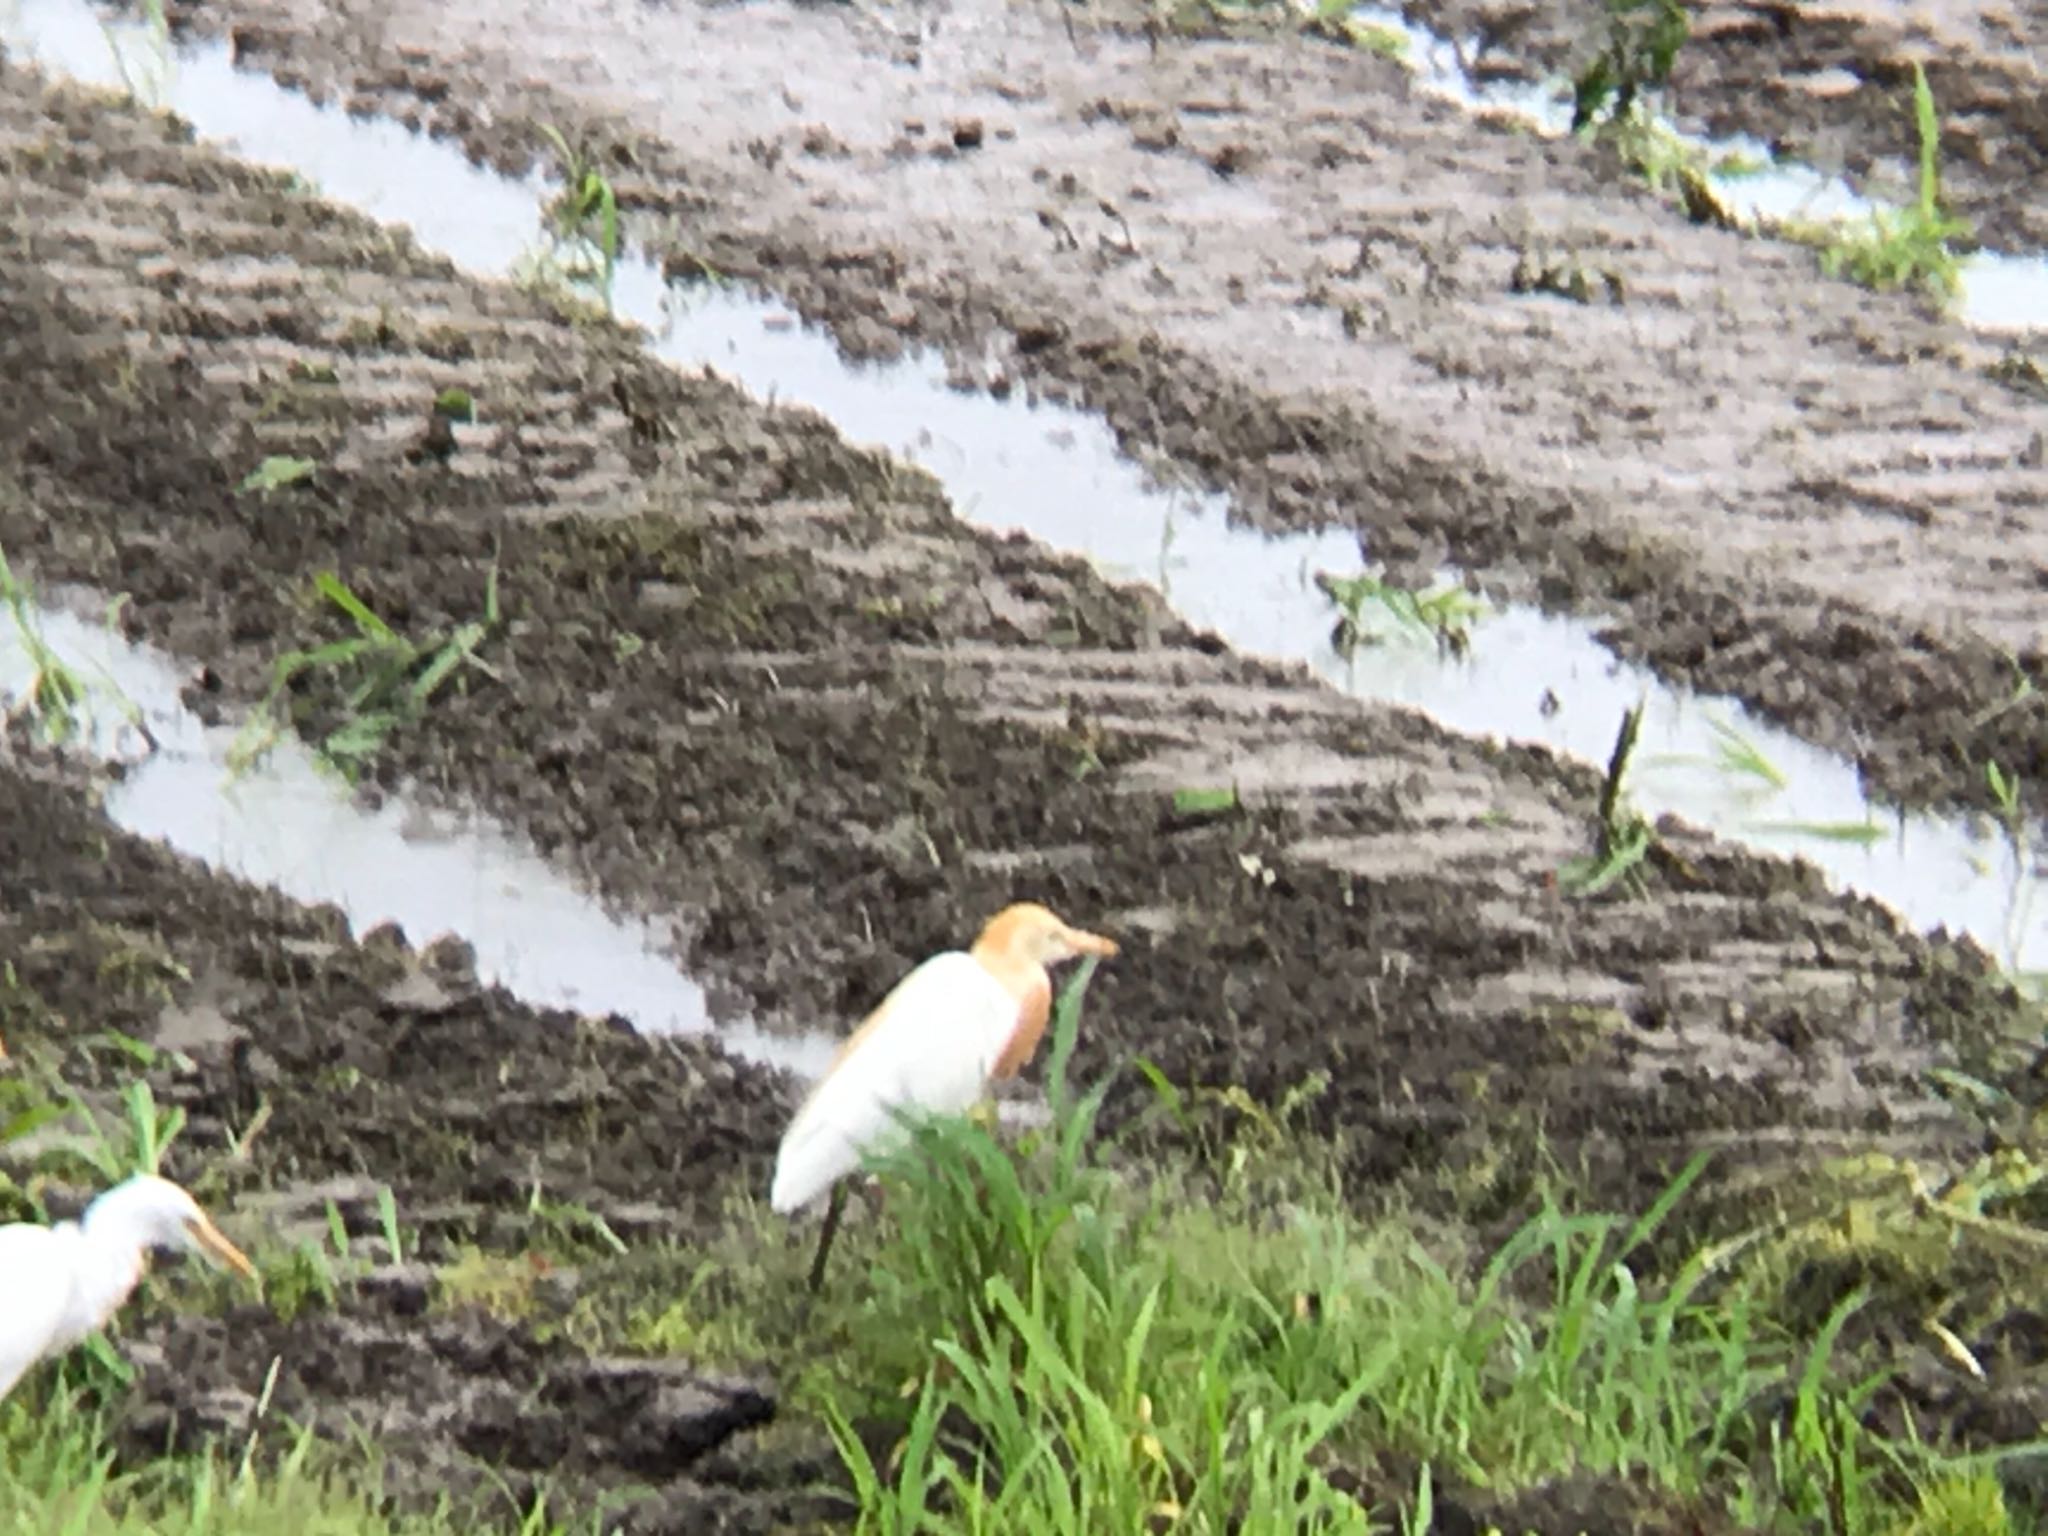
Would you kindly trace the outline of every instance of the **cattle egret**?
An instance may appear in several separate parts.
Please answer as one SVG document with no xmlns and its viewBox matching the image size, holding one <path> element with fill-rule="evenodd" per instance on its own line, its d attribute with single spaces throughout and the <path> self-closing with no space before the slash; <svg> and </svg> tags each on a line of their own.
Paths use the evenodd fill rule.
<svg viewBox="0 0 2048 1536">
<path fill-rule="evenodd" d="M 1114 957 L 1119 947 L 1109 939 L 1070 927 L 1042 905 L 1017 903 L 990 920 L 968 952 L 944 951 L 914 968 L 852 1034 L 792 1120 L 779 1149 L 770 1202 L 776 1213 L 793 1213 L 829 1189 L 833 1193 L 809 1285 L 816 1291 L 841 1212 L 845 1188 L 839 1183 L 909 1110 L 947 1116 L 967 1111 L 983 1098 L 992 1082 L 1013 1077 L 1034 1054 L 1049 1018 L 1053 990 L 1047 967 L 1083 955 Z"/>
<path fill-rule="evenodd" d="M 201 1253 L 253 1279 L 255 1272 L 248 1259 L 217 1229 L 186 1191 L 167 1180 L 142 1174 L 104 1192 L 88 1206 L 81 1220 L 48 1227 L 27 1223 L 0 1226 L 0 1400 L 4 1400 L 20 1377 L 38 1360 L 70 1348 L 104 1325 L 127 1299 L 141 1279 L 149 1250 L 187 1249 Z"/>
</svg>

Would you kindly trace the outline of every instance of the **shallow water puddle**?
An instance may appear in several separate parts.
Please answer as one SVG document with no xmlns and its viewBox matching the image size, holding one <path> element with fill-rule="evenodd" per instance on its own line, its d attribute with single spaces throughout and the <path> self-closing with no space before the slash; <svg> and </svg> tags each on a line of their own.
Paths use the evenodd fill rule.
<svg viewBox="0 0 2048 1536">
<path fill-rule="evenodd" d="M 1312 578 L 1317 571 L 1352 575 L 1362 564 L 1358 537 L 1347 529 L 1273 537 L 1229 524 L 1224 499 L 1151 486 L 1099 418 L 1066 407 L 1010 404 L 948 388 L 943 363 L 928 357 L 881 369 L 848 367 L 828 339 L 754 298 L 724 290 L 671 302 L 655 350 L 680 363 L 710 362 L 757 394 L 818 408 L 852 438 L 879 443 L 938 474 L 962 514 L 988 527 L 1017 530 L 1090 557 L 1109 575 L 1153 581 L 1188 622 L 1224 635 L 1238 650 L 1309 664 L 1330 683 L 1361 698 L 1411 706 L 1462 733 L 1541 743 L 1592 764 L 1605 765 L 1624 710 L 1647 701 L 1629 793 L 1650 816 L 1673 812 L 1737 842 L 1809 859 L 1840 884 L 1880 898 L 1918 928 L 1967 932 L 2018 970 L 2048 967 L 2048 912 L 2030 914 L 2035 869 L 2022 867 L 2008 843 L 1957 818 L 1902 816 L 1866 801 L 1854 764 L 1758 718 L 1735 700 L 1695 696 L 1666 685 L 1649 669 L 1621 662 L 1595 638 L 1599 625 L 1515 605 L 1477 620 L 1465 658 L 1446 657 L 1430 637 L 1397 631 L 1343 659 L 1330 642 L 1336 612 Z M 660 300 L 653 272 L 621 269 L 615 292 L 621 312 L 641 317 Z"/>
<path fill-rule="evenodd" d="M 1334 612 L 1311 578 L 1318 570 L 1351 575 L 1362 565 L 1358 539 L 1347 530 L 1273 538 L 1230 524 L 1223 499 L 1153 486 L 1097 417 L 1063 407 L 998 401 L 949 389 L 941 362 L 926 356 L 886 368 L 848 367 L 825 337 L 799 327 L 776 306 L 730 288 L 672 288 L 650 262 L 622 260 L 612 294 L 618 313 L 649 328 L 656 353 L 682 366 L 712 365 L 761 397 L 804 403 L 826 414 L 850 437 L 888 448 L 938 474 L 963 517 L 1087 554 L 1111 575 L 1155 582 L 1183 616 L 1248 652 L 1307 662 L 1332 683 L 1363 698 L 1416 706 L 1458 731 L 1538 742 L 1603 765 L 1624 709 L 1648 701 L 1631 794 L 1648 814 L 1675 812 L 1735 841 L 1808 858 L 1841 884 L 1882 899 L 1915 926 L 1965 932 L 2021 970 L 2048 967 L 2048 915 L 2030 908 L 2035 869 L 2009 842 L 1957 819 L 1897 816 L 1866 804 L 1854 766 L 1748 714 L 1737 702 L 1694 697 L 1665 686 L 1645 669 L 1622 664 L 1594 638 L 1598 625 L 1515 607 L 1480 620 L 1466 659 L 1445 657 L 1428 637 L 1398 634 L 1345 662 L 1329 644 Z M 288 165 L 330 197 L 396 223 L 480 276 L 504 278 L 541 245 L 542 181 L 515 182 L 472 166 L 456 147 L 422 138 L 389 121 L 357 121 L 232 67 L 224 45 L 174 49 L 166 100 L 201 132 L 256 161 Z M 101 26 L 81 0 L 22 0 L 11 20 L 0 13 L 0 37 L 50 67 L 105 85 L 123 83 Z M 1418 34 L 1417 57 L 1448 46 Z M 1543 93 L 1517 88 L 1534 107 Z"/>
<path fill-rule="evenodd" d="M 357 934 L 394 920 L 415 943 L 451 932 L 473 945 L 479 979 L 501 985 L 531 1005 L 622 1016 L 649 1034 L 716 1032 L 739 1055 L 810 1076 L 822 1071 L 837 1043 L 827 1036 L 773 1036 L 745 1023 L 713 1026 L 702 988 L 659 953 L 659 938 L 648 924 L 614 919 L 511 836 L 486 821 L 427 810 L 393 795 L 371 810 L 293 739 L 283 739 L 258 767 L 236 777 L 229 768 L 237 731 L 206 725 L 180 702 L 181 672 L 171 659 L 63 610 L 48 609 L 38 619 L 42 640 L 86 681 L 90 694 L 77 745 L 127 768 L 105 795 L 104 809 L 114 824 L 306 903 L 339 905 Z M 0 635 L 0 698 L 13 699 L 34 671 L 18 632 L 10 623 Z M 133 722 L 138 717 L 156 743 L 153 753 Z"/>
<path fill-rule="evenodd" d="M 1710 166 L 1708 180 L 1731 214 L 1745 222 L 1867 223 L 1881 205 L 1854 193 L 1845 181 L 1797 163 L 1776 161 L 1767 144 L 1745 136 L 1710 141 L 1661 123 L 1677 142 L 1703 155 Z M 1549 137 L 1569 134 L 1573 103 L 1569 82 L 1476 84 L 1469 78 L 1460 55 L 1478 57 L 1480 39 L 1467 39 L 1462 48 L 1378 5 L 1356 5 L 1348 13 L 1354 23 L 1400 40 L 1399 53 L 1424 89 L 1469 110 L 1510 113 Z M 2048 328 L 2048 256 L 2010 255 L 1986 250 L 1960 260 L 1956 319 L 1979 330 L 2016 334 Z"/>
</svg>

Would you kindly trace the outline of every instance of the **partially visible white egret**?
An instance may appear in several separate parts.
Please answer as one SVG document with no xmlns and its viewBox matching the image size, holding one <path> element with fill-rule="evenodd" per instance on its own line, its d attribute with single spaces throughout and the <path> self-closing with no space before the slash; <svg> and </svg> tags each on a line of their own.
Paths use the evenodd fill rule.
<svg viewBox="0 0 2048 1536">
<path fill-rule="evenodd" d="M 1048 1022 L 1053 994 L 1047 967 L 1083 955 L 1114 957 L 1119 947 L 1107 938 L 1070 927 L 1045 907 L 1028 903 L 1009 906 L 988 922 L 970 950 L 941 952 L 913 969 L 852 1034 L 796 1114 L 780 1146 L 770 1199 L 776 1213 L 793 1213 L 829 1189 L 833 1192 L 809 1286 L 817 1290 L 844 1204 L 843 1179 L 890 1130 L 903 1110 L 948 1115 L 963 1113 L 982 1099 L 993 1082 L 1012 1077 L 1032 1058 Z"/>
<path fill-rule="evenodd" d="M 140 1174 L 95 1197 L 80 1219 L 47 1226 L 25 1223 L 0 1226 L 0 1401 L 5 1398 L 22 1375 L 39 1360 L 71 1348 L 109 1321 L 139 1284 L 151 1249 L 196 1251 L 252 1279 L 256 1273 L 246 1256 L 214 1226 L 188 1192 L 168 1180 Z"/>
</svg>

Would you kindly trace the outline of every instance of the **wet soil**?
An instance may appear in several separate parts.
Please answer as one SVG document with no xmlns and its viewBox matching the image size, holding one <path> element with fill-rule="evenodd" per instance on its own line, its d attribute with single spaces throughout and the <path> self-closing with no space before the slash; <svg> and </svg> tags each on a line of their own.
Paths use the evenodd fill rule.
<svg viewBox="0 0 2048 1536">
<path fill-rule="evenodd" d="M 1712 1126 L 1913 1123 L 1928 1110 L 1916 1073 L 1952 1041 L 1993 1038 L 2010 1011 L 1981 956 L 1900 933 L 1879 907 L 1831 898 L 1805 867 L 1748 857 L 1677 828 L 1639 899 L 1567 900 L 1556 870 L 1589 846 L 1598 783 L 1543 753 L 1471 743 L 1410 714 L 1347 702 L 1306 674 L 1238 659 L 1072 561 L 959 525 L 926 477 L 845 445 L 809 412 L 761 409 L 725 385 L 648 362 L 604 323 L 562 320 L 539 298 L 468 282 L 396 238 L 82 94 L 21 90 L 0 123 L 62 151 L 12 161 L 26 239 L 5 253 L 0 352 L 20 386 L 0 408 L 0 539 L 44 580 L 130 594 L 126 622 L 196 664 L 192 700 L 223 711 L 259 697 L 276 654 L 341 632 L 306 599 L 311 572 L 332 567 L 388 622 L 410 634 L 442 633 L 478 616 L 492 567 L 506 621 L 478 673 L 399 743 L 382 770 L 496 812 L 615 900 L 673 916 L 684 955 L 766 1025 L 840 1028 L 914 958 L 956 940 L 1022 886 L 1133 941 L 1102 987 L 1097 1052 L 1144 1048 L 1176 1079 L 1279 1093 L 1326 1067 L 1337 1075 L 1328 1106 L 1379 1173 L 1437 1161 L 1466 1094 L 1486 1094 L 1488 1133 L 1526 1114 L 1563 1140 L 1626 1144 L 1632 1160 Z M 434 397 L 451 384 L 475 391 L 485 421 L 445 458 L 416 451 Z M 273 496 L 236 490 L 248 467 L 281 452 L 318 461 L 313 480 Z M 1176 818 L 1173 790 L 1235 783 L 1246 809 L 1220 818 Z M 155 245 L 180 259 L 136 267 L 128 253 Z"/>
<path fill-rule="evenodd" d="M 398 236 L 189 143 L 178 128 L 0 66 L 0 370 L 0 544 L 41 583 L 130 593 L 122 622 L 193 663 L 192 703 L 228 715 L 261 697 L 275 655 L 341 631 L 306 595 L 312 571 L 333 567 L 393 626 L 424 635 L 477 618 L 494 568 L 504 620 L 464 685 L 395 742 L 377 780 L 493 811 L 618 905 L 666 915 L 721 1012 L 778 1027 L 845 1027 L 909 964 L 1024 894 L 1126 942 L 1092 989 L 1085 1071 L 1144 1053 L 1182 1085 L 1241 1086 L 1269 1102 L 1322 1071 L 1310 1126 L 1342 1136 L 1361 1191 L 1388 1179 L 1466 1212 L 1506 1209 L 1530 1188 L 1541 1147 L 1606 1200 L 1639 1202 L 1704 1141 L 1766 1165 L 1846 1143 L 1939 1153 L 1973 1137 L 1928 1090 L 1925 1068 L 1950 1062 L 1996 1076 L 2028 1017 L 1977 950 L 1903 933 L 1881 908 L 1829 895 L 1810 869 L 1751 857 L 1673 825 L 1638 887 L 1572 900 L 1556 870 L 1589 848 L 1598 782 L 1541 751 L 1489 747 L 1237 655 L 1071 560 L 962 526 L 924 476 L 842 443 L 821 420 L 649 362 L 608 323 L 464 278 Z M 203 1145 L 273 1101 L 252 1184 L 388 1181 L 439 1251 L 473 1237 L 510 1252 L 535 1177 L 640 1235 L 687 1236 L 733 1188 L 757 1189 L 796 1086 L 697 1045 L 648 1044 L 607 1025 L 536 1015 L 464 980 L 458 956 L 423 963 L 106 831 L 73 789 L 14 768 L 0 806 L 0 938 L 43 1005 L 6 1034 L 79 1055 L 100 1028 L 156 1039 L 194 1007 L 222 1015 L 227 1042 L 168 1076 Z M 736 1432 L 767 1414 L 772 1384 L 609 1364 L 474 1318 L 411 1339 L 419 1280 L 397 1275 L 340 1317 L 159 1323 L 167 1362 L 208 1361 L 211 1373 L 151 1373 L 136 1411 L 140 1438 L 229 1421 L 274 1354 L 293 1362 L 296 1397 L 404 1430 L 426 1469 L 506 1458 L 520 1475 L 560 1454 L 595 1489 L 666 1478 L 647 1529 L 709 1529 L 703 1510 L 761 1529 L 811 1471 L 761 1470 Z M 104 986 L 107 928 L 189 970 L 131 998 Z M 423 1395 L 393 1408 L 337 1358 L 364 1336 Z M 645 1423 L 600 1425 L 585 1397 L 665 1404 L 679 1426 L 650 1446 Z M 236 489 L 266 454 L 315 458 L 314 478 L 270 495 Z M 449 386 L 475 393 L 481 424 L 427 435 L 432 401 Z M 1177 815 L 1174 789 L 1235 783 L 1242 810 Z M 296 699 L 310 728 L 334 720 L 334 693 L 315 682 Z M 553 1409 L 507 1395 L 540 1374 Z"/>
<path fill-rule="evenodd" d="M 2048 167 L 2048 7 L 2035 0 L 1942 0 L 1914 5 L 1858 4 L 1807 5 L 1742 0 L 1691 5 L 1692 36 L 1679 56 L 1672 80 L 1673 104 L 1682 126 L 1718 137 L 1748 135 L 1815 167 L 1847 173 L 1860 190 L 1895 201 L 1911 201 L 1917 143 L 1911 103 L 1913 61 L 1921 62 L 1942 116 L 1942 186 L 1947 203 L 1974 224 L 1978 238 L 2001 250 L 2038 251 L 2048 246 L 2048 212 L 2038 191 Z M 1480 43 L 1470 62 L 1487 78 L 1538 79 L 1573 71 L 1600 46 L 1604 21 L 1596 8 L 1561 0 L 1449 0 L 1403 8 L 1415 23 Z"/>
<path fill-rule="evenodd" d="M 966 380 L 1080 399 L 1104 413 L 1128 444 L 1232 492 L 1246 514 L 1270 526 L 1351 523 L 1399 576 L 1451 558 L 1505 595 L 1607 616 L 1613 645 L 1681 682 L 1736 695 L 1863 765 L 1879 790 L 1906 801 L 1983 803 L 1985 760 L 2021 770 L 2037 808 L 2048 806 L 2048 732 L 2039 690 L 2011 708 L 2023 680 L 2043 681 L 2048 560 L 2040 403 L 1991 377 L 2005 349 L 1924 312 L 1918 301 L 1822 280 L 1812 251 L 1698 226 L 1623 178 L 1602 150 L 1538 141 L 1420 96 L 1395 64 L 1309 40 L 1138 38 L 1103 29 L 1070 37 L 1063 12 L 988 0 L 919 7 L 403 6 L 236 0 L 172 7 L 182 27 L 231 38 L 241 59 L 326 99 L 449 134 L 501 167 L 531 165 L 546 121 L 573 129 L 642 217 L 634 230 L 687 274 L 709 269 L 769 285 L 863 356 L 941 345 Z M 1533 257 L 1616 277 L 1623 302 L 1586 305 L 1516 291 L 1515 270 Z"/>
<path fill-rule="evenodd" d="M 335 1306 L 285 1310 L 241 1296 L 218 1315 L 140 1309 L 122 1324 L 140 1380 L 122 1402 L 115 1442 L 132 1458 L 218 1436 L 235 1443 L 297 1422 L 342 1437 L 363 1429 L 378 1443 L 393 1494 L 474 1498 L 487 1513 L 514 1513 L 539 1478 L 589 1501 L 612 1495 L 640 1509 L 636 1530 L 778 1529 L 805 1504 L 784 1452 L 763 1452 L 744 1433 L 775 1416 L 774 1382 L 697 1370 L 686 1361 L 608 1361 L 473 1311 L 445 1312 L 428 1269 L 467 1250 L 561 1255 L 563 1237 L 528 1212 L 532 1192 L 589 1209 L 638 1243 L 683 1242 L 715 1218 L 733 1189 L 765 1179 L 784 1102 L 778 1084 L 706 1042 L 646 1041 L 616 1022 L 537 1013 L 476 981 L 458 947 L 415 952 L 387 929 L 353 942 L 338 911 L 309 911 L 108 828 L 90 785 L 16 745 L 0 772 L 0 946 L 9 966 L 0 1023 L 17 1062 L 55 1063 L 86 1092 L 130 1079 L 134 1059 L 106 1045 L 111 1030 L 164 1048 L 149 1076 L 158 1101 L 190 1116 L 166 1170 L 198 1185 L 252 1252 L 279 1251 L 308 1235 L 325 1246 L 330 1202 L 368 1264 L 382 1248 L 378 1190 L 392 1190 L 413 1263 L 376 1269 Z M 217 1149 L 255 1127 L 244 1158 L 220 1159 Z"/>
</svg>

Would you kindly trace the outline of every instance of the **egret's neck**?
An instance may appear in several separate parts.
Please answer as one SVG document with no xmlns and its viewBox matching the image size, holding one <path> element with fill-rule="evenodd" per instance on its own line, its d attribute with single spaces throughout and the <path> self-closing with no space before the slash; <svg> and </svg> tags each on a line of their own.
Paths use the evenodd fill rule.
<svg viewBox="0 0 2048 1536">
<path fill-rule="evenodd" d="M 1044 966 L 1038 962 L 1020 957 L 1010 950 L 979 940 L 969 951 L 973 958 L 998 981 L 1009 994 L 1021 1004 L 1041 989 L 1050 988 L 1050 978 Z"/>
<path fill-rule="evenodd" d="M 87 1210 L 81 1223 L 80 1246 L 85 1259 L 76 1270 L 72 1324 L 81 1336 L 105 1324 L 129 1297 L 142 1279 L 152 1238 L 139 1221 L 120 1209 L 102 1210 L 96 1206 Z"/>
</svg>

